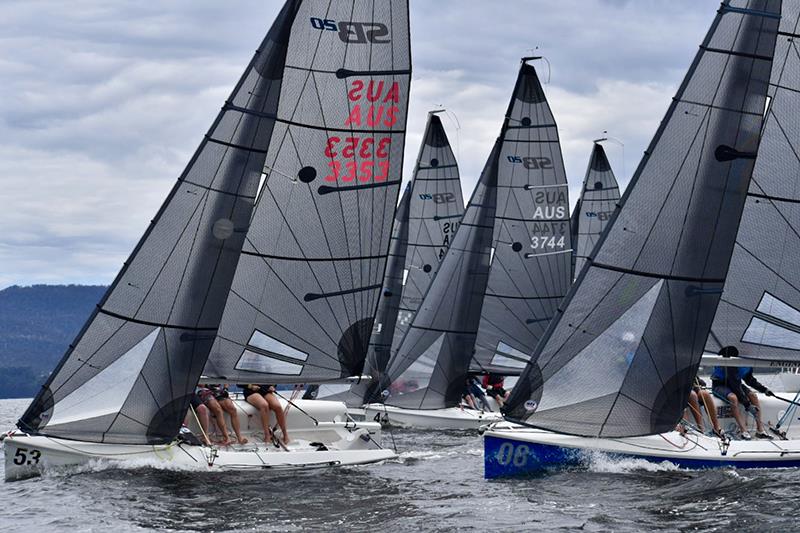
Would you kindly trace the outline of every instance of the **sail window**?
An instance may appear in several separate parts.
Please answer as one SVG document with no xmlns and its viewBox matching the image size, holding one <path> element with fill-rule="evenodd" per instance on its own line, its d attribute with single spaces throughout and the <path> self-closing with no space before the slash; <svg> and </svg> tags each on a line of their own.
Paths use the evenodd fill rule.
<svg viewBox="0 0 800 533">
<path fill-rule="evenodd" d="M 500 341 L 497 345 L 495 354 L 490 363 L 493 366 L 500 366 L 521 369 L 525 367 L 529 356 Z"/>
<path fill-rule="evenodd" d="M 759 305 L 757 311 L 766 315 L 770 316 L 787 323 L 800 327 L 800 311 L 786 303 L 773 296 L 769 293 L 765 292 Z"/>
<path fill-rule="evenodd" d="M 301 361 L 306 361 L 308 354 L 281 342 L 257 330 L 255 330 L 250 339 L 248 344 L 261 350 L 269 352 Z"/>
<path fill-rule="evenodd" d="M 268 374 L 291 375 L 300 375 L 304 365 L 298 364 L 255 353 L 246 349 L 235 366 L 237 370 L 249 371 Z"/>
</svg>

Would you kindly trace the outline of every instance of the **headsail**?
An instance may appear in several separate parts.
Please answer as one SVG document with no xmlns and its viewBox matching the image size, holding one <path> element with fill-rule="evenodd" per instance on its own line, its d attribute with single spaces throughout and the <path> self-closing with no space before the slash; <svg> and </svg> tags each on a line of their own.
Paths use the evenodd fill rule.
<svg viewBox="0 0 800 533">
<path fill-rule="evenodd" d="M 288 1 L 227 102 L 151 224 L 86 325 L 19 422 L 20 429 L 47 435 L 87 441 L 137 444 L 169 442 L 176 436 L 216 334 L 243 244 L 275 122 L 279 94 L 284 83 L 284 68 L 289 32 L 300 2 Z"/>
<path fill-rule="evenodd" d="M 781 8 L 779 0 L 725 0 L 709 32 L 604 235 L 538 347 L 513 392 L 506 410 L 508 418 L 555 431 L 584 436 L 619 437 L 658 433 L 673 429 L 683 410 L 721 294 L 757 152 Z"/>
<path fill-rule="evenodd" d="M 613 214 L 620 196 L 619 188 L 612 169 L 602 145 L 596 140 L 590 159 L 579 202 L 576 206 L 574 216 L 574 223 L 572 231 L 574 251 L 573 256 L 574 265 L 573 278 L 579 274 L 591 252 L 594 248 Z"/>
<path fill-rule="evenodd" d="M 353 386 L 347 400 L 348 404 L 361 405 L 371 397 L 385 373 L 392 349 L 396 351 L 436 273 L 463 216 L 464 204 L 456 160 L 439 116 L 431 111 L 412 180 L 407 191 L 408 199 L 398 207 L 383 292 L 376 316 L 375 329 L 371 338 L 364 373 L 372 378 L 369 382 L 359 383 Z"/>
<path fill-rule="evenodd" d="M 548 316 L 550 299 L 554 308 L 569 286 L 570 266 L 570 242 L 566 183 L 555 124 L 534 68 L 523 62 L 502 129 L 466 210 L 463 221 L 417 314 L 390 365 L 389 374 L 395 384 L 387 403 L 404 407 L 437 408 L 458 404 L 471 361 L 481 370 L 497 367 L 513 368 L 514 359 L 523 360 L 527 342 L 534 346 L 537 330 L 530 325 Z M 544 287 L 543 270 L 550 274 L 563 272 L 563 279 Z"/>
<path fill-rule="evenodd" d="M 367 0 L 333 2 L 310 0 L 301 3 L 292 30 L 275 130 L 266 158 L 266 179 L 261 190 L 218 335 L 204 372 L 210 378 L 259 383 L 304 382 L 318 383 L 361 373 L 382 286 L 402 166 L 410 75 L 408 8 L 407 1 Z"/>
<path fill-rule="evenodd" d="M 800 361 L 800 285 L 797 274 L 800 263 L 800 148 L 800 125 L 796 122 L 800 112 L 800 58 L 796 41 L 800 22 L 800 3 L 785 2 L 777 41 L 767 108 L 761 142 L 724 290 L 706 347 L 709 352 L 716 353 L 723 347 L 735 346 L 741 355 L 754 358 L 793 361 Z"/>
</svg>

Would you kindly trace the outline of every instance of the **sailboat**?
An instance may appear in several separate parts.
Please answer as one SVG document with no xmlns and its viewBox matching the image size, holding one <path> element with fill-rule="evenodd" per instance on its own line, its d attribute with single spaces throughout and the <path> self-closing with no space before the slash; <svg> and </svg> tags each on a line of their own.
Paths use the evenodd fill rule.
<svg viewBox="0 0 800 533">
<path fill-rule="evenodd" d="M 383 381 L 391 353 L 397 349 L 435 276 L 457 230 L 465 210 L 457 162 L 439 115 L 445 110 L 429 111 L 426 128 L 412 178 L 397 209 L 383 289 L 369 346 L 364 372 L 369 378 L 352 385 L 344 399 L 353 414 L 364 415 L 360 408 L 380 393 L 379 384 Z"/>
<path fill-rule="evenodd" d="M 775 1 L 741 2 L 725 0 L 705 40 L 607 228 L 533 355 L 510 399 L 505 421 L 485 433 L 485 477 L 492 478 L 582 463 L 595 452 L 695 468 L 726 466 L 749 467 L 800 466 L 800 439 L 765 441 L 726 440 L 691 432 L 685 435 L 673 431 L 683 412 L 704 348 L 730 351 L 738 345 L 753 359 L 800 358 L 793 347 L 800 297 L 792 285 L 800 247 L 794 214 L 798 203 L 796 146 L 800 145 L 800 131 L 792 124 L 800 107 L 798 76 L 800 65 L 794 42 L 800 17 L 800 3 Z M 764 417 L 781 414 L 761 403 Z M 780 235 L 781 243 L 766 235 Z"/>
<path fill-rule="evenodd" d="M 289 446 L 257 441 L 258 417 L 247 403 L 236 398 L 242 425 L 253 430 L 249 445 L 220 448 L 195 444 L 180 435 L 197 382 L 294 384 L 310 379 L 343 379 L 360 374 L 387 257 L 392 218 L 400 187 L 411 64 L 407 2 L 391 0 L 340 1 L 288 0 L 157 215 L 78 336 L 11 433 L 4 437 L 7 480 L 35 475 L 43 469 L 98 460 L 142 460 L 214 470 L 311 468 L 367 463 L 394 457 L 394 452 L 380 447 L 378 424 L 355 425 L 347 419 L 344 403 L 322 402 L 313 406 L 284 402 L 293 431 Z"/>
<path fill-rule="evenodd" d="M 539 58 L 524 58 L 500 133 L 485 166 L 454 239 L 411 324 L 389 364 L 383 401 L 366 405 L 367 418 L 378 416 L 393 424 L 420 428 L 473 429 L 499 419 L 499 411 L 463 409 L 459 406 L 469 373 L 497 372 L 505 375 L 518 374 L 571 283 L 571 247 L 569 224 L 568 191 L 556 124 L 534 67 L 529 62 Z"/>
<path fill-rule="evenodd" d="M 619 187 L 604 149 L 601 143 L 608 139 L 597 139 L 595 141 L 579 199 L 573 212 L 571 224 L 572 240 L 574 248 L 573 257 L 573 277 L 580 273 L 589 255 L 599 240 L 613 213 L 620 196 Z"/>
</svg>

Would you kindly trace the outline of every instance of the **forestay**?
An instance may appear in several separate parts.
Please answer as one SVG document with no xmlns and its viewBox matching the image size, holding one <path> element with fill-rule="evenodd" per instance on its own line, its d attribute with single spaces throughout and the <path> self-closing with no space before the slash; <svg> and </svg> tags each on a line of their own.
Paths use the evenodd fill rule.
<svg viewBox="0 0 800 533">
<path fill-rule="evenodd" d="M 176 436 L 214 339 L 243 244 L 275 122 L 279 94 L 285 82 L 283 69 L 289 32 L 299 2 L 287 2 L 230 97 L 151 224 L 99 305 L 18 424 L 22 430 L 52 436 L 86 441 L 134 444 L 169 442 Z"/>
<path fill-rule="evenodd" d="M 533 67 L 523 62 L 502 129 L 466 210 L 462 223 L 421 306 L 390 365 L 388 374 L 393 383 L 387 403 L 403 407 L 434 409 L 455 405 L 459 402 L 471 361 L 483 371 L 491 367 L 511 368 L 515 357 L 523 360 L 526 343 L 535 344 L 535 321 L 548 317 L 550 300 L 555 305 L 570 283 L 570 244 L 567 190 L 555 124 Z M 557 272 L 563 267 L 563 284 L 556 282 L 548 285 L 540 278 Z M 476 346 L 476 338 L 482 338 L 484 343 Z"/>
<path fill-rule="evenodd" d="M 407 2 L 386 0 L 330 1 L 310 0 L 301 3 L 293 24 L 273 140 L 266 154 L 265 177 L 215 344 L 204 372 L 209 378 L 242 382 L 275 383 L 321 382 L 361 374 L 382 285 L 401 173 L 410 76 L 410 52 Z"/>
<path fill-rule="evenodd" d="M 620 196 L 619 188 L 612 169 L 602 145 L 596 140 L 593 148 L 583 185 L 581 194 L 573 214 L 572 232 L 574 249 L 573 258 L 573 277 L 579 274 L 613 214 Z"/>
<path fill-rule="evenodd" d="M 800 361 L 800 280 L 797 275 L 800 261 L 800 126 L 797 119 L 800 115 L 800 57 L 797 44 L 800 16 L 800 3 L 785 1 L 776 49 L 763 134 L 723 294 L 706 347 L 709 352 L 716 353 L 723 347 L 736 346 L 741 355 L 754 358 L 793 361 Z"/>
<path fill-rule="evenodd" d="M 512 393 L 506 414 L 510 419 L 559 432 L 585 436 L 622 437 L 671 431 L 683 411 L 722 291 L 757 151 L 781 7 L 779 0 L 724 1 L 705 40 L 606 231 L 564 303 L 562 313 L 553 321 Z"/>
<path fill-rule="evenodd" d="M 383 292 L 378 308 L 374 330 L 371 338 L 364 372 L 372 380 L 354 385 L 347 400 L 348 405 L 361 405 L 371 399 L 384 375 L 392 352 L 396 351 L 436 273 L 463 216 L 464 205 L 457 163 L 439 116 L 434 111 L 428 114 L 428 121 L 412 179 L 406 192 L 408 198 L 403 200 L 397 210 Z"/>
</svg>

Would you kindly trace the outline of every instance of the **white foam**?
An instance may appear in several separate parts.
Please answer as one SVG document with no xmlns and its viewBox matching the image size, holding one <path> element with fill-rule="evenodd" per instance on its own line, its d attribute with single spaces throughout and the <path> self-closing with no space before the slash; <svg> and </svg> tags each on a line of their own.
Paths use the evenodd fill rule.
<svg viewBox="0 0 800 533">
<path fill-rule="evenodd" d="M 600 452 L 592 452 L 586 454 L 587 464 L 589 471 L 599 473 L 608 473 L 621 474 L 635 472 L 656 472 L 677 471 L 681 469 L 673 463 L 667 461 L 656 463 L 644 459 L 613 456 Z"/>
</svg>

